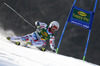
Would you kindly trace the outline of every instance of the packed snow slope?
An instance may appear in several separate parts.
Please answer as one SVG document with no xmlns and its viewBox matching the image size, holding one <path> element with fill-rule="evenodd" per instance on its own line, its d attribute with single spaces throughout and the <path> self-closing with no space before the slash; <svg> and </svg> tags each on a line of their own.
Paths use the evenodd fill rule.
<svg viewBox="0 0 100 66">
<path fill-rule="evenodd" d="M 54 53 L 48 52 L 47 51 L 45 52 L 40 51 L 35 49 L 25 48 L 27 47 L 18 46 L 12 43 L 5 38 L 7 37 L 4 37 L 4 36 L 0 34 L 0 66 L 99 66 L 85 61 L 84 61 L 70 57 L 65 56 Z"/>
</svg>

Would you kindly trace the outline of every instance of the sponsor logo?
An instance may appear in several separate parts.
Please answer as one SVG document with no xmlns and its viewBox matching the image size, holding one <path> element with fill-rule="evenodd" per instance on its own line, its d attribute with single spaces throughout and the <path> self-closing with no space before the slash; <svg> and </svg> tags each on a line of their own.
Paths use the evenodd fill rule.
<svg viewBox="0 0 100 66">
<path fill-rule="evenodd" d="M 79 20 L 84 22 L 89 23 L 90 18 L 90 14 L 88 13 L 86 13 L 77 9 L 73 9 L 73 17 L 72 18 Z"/>
<path fill-rule="evenodd" d="M 78 14 L 81 16 L 86 17 L 87 15 L 87 14 L 81 11 L 78 11 Z"/>
<path fill-rule="evenodd" d="M 42 31 L 41 33 L 44 38 L 41 39 L 43 40 L 47 39 L 48 35 L 47 33 Z"/>
</svg>

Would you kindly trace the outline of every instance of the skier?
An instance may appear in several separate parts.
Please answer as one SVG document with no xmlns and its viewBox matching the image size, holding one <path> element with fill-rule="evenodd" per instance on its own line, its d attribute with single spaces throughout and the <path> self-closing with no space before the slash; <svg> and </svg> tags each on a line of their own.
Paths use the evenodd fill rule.
<svg viewBox="0 0 100 66">
<path fill-rule="evenodd" d="M 54 32 L 55 30 L 56 32 L 59 28 L 59 23 L 56 21 L 52 21 L 49 26 L 45 23 L 38 21 L 36 21 L 35 24 L 37 27 L 36 31 L 30 34 L 28 34 L 24 36 L 17 36 L 11 37 L 7 37 L 8 40 L 13 41 L 23 41 L 30 42 L 31 45 L 37 47 L 44 47 L 46 44 L 46 40 L 48 40 L 49 38 L 50 47 L 54 53 L 56 51 L 55 46 L 54 39 L 55 41 Z"/>
</svg>

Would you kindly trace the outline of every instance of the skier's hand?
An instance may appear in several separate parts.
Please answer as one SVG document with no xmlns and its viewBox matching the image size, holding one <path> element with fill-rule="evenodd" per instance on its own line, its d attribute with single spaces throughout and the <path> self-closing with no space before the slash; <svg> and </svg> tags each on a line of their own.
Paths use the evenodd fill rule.
<svg viewBox="0 0 100 66">
<path fill-rule="evenodd" d="M 51 50 L 54 52 L 56 52 L 56 49 Z"/>
<path fill-rule="evenodd" d="M 40 33 L 41 31 L 41 26 L 37 26 L 37 27 L 36 31 Z"/>
<path fill-rule="evenodd" d="M 35 25 L 38 26 L 39 26 L 39 21 L 35 21 Z"/>
<path fill-rule="evenodd" d="M 55 52 L 56 52 L 56 51 L 55 47 L 51 46 L 52 51 Z"/>
</svg>

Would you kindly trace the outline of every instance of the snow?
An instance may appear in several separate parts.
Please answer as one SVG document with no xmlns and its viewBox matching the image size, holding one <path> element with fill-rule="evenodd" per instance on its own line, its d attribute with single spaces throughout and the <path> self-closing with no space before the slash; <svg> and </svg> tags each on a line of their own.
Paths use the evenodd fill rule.
<svg viewBox="0 0 100 66">
<path fill-rule="evenodd" d="M 52 53 L 48 51 L 49 52 L 43 52 L 35 49 L 25 48 L 27 47 L 18 46 L 14 44 L 7 40 L 5 36 L 1 34 L 0 35 L 0 66 L 84 66 L 82 65 L 87 66 L 99 66 L 95 64 L 93 64 L 88 62 L 73 58 L 74 57 L 70 57 L 54 53 Z"/>
</svg>

